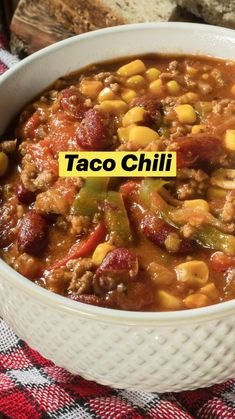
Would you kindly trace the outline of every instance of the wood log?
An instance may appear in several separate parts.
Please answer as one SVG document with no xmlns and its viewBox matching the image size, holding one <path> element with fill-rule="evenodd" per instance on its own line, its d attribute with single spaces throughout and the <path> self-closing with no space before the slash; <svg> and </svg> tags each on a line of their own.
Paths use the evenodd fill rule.
<svg viewBox="0 0 235 419">
<path fill-rule="evenodd" d="M 12 52 L 22 57 L 23 56 L 30 54 L 44 47 L 52 44 L 66 38 L 73 36 L 74 34 L 66 29 L 59 23 L 56 20 L 49 16 L 46 4 L 43 0 L 38 1 L 32 0 L 20 0 L 20 1 L 13 17 L 10 28 L 11 28 L 12 34 L 10 43 Z"/>
</svg>

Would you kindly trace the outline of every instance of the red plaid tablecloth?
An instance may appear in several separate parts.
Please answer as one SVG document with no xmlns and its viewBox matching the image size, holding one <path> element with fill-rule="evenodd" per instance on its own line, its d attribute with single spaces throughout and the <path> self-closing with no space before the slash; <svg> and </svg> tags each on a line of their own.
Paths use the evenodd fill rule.
<svg viewBox="0 0 235 419">
<path fill-rule="evenodd" d="M 230 419 L 235 418 L 235 380 L 230 380 L 224 384 L 216 385 L 206 389 L 178 393 L 152 394 L 136 391 L 115 390 L 83 379 L 79 376 L 75 376 L 45 359 L 15 335 L 0 318 L 0 414 L 12 419 L 35 419 L 39 418 L 72 419 L 98 418 L 103 419 L 189 419 L 195 418 L 206 419 Z M 0 26 L 0 75 L 17 62 L 17 58 L 12 56 L 7 50 L 7 43 Z"/>
</svg>

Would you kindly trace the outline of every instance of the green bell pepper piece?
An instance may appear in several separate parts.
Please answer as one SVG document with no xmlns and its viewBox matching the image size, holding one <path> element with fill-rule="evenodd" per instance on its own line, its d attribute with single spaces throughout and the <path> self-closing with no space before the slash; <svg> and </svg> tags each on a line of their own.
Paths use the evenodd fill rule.
<svg viewBox="0 0 235 419">
<path fill-rule="evenodd" d="M 87 178 L 84 185 L 76 196 L 72 205 L 72 213 L 75 215 L 80 215 L 93 217 L 97 213 L 99 209 L 99 203 L 105 199 L 106 194 L 109 181 L 109 177 L 100 177 L 102 178 L 96 177 L 98 178 Z"/>
<path fill-rule="evenodd" d="M 182 225 L 178 225 L 172 220 L 170 216 L 170 212 L 173 208 L 157 193 L 164 184 L 164 181 L 159 179 L 153 180 L 147 180 L 147 179 L 142 182 L 140 189 L 140 200 L 147 208 L 151 210 L 169 224 L 177 228 L 183 227 Z M 196 242 L 202 246 L 221 251 L 228 255 L 235 255 L 235 237 L 230 234 L 226 234 L 222 232 L 215 227 L 210 225 L 204 225 L 199 228 L 195 232 L 192 237 Z M 156 192 L 154 200 L 151 195 L 152 192 Z"/>
<path fill-rule="evenodd" d="M 164 185 L 168 183 L 168 182 L 161 179 L 144 179 L 141 183 L 139 193 L 141 203 L 142 203 L 148 208 L 150 208 L 152 204 L 151 194 L 154 192 L 158 192 Z"/>
<path fill-rule="evenodd" d="M 194 233 L 193 237 L 197 242 L 203 246 L 220 251 L 221 251 L 228 255 L 235 255 L 235 237 L 229 234 L 226 234 L 220 231 L 216 228 L 212 226 L 208 225 L 204 225 L 206 226 L 201 227 Z"/>
<path fill-rule="evenodd" d="M 104 220 L 109 232 L 112 234 L 115 245 L 119 246 L 125 246 L 131 243 L 132 238 L 130 226 L 128 217 L 123 200 L 122 196 L 119 192 L 113 191 L 109 191 L 106 196 L 104 208 Z"/>
</svg>

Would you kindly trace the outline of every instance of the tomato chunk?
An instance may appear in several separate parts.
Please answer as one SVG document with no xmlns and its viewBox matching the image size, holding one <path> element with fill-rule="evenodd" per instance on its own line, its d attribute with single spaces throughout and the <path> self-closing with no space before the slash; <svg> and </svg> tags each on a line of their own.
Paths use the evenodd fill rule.
<svg viewBox="0 0 235 419">
<path fill-rule="evenodd" d="M 47 140 L 44 140 L 40 141 L 36 144 L 30 144 L 27 151 L 31 156 L 36 166 L 38 171 L 41 172 L 45 170 L 51 171 L 53 173 L 57 176 L 58 176 L 58 163 L 54 158 L 52 152 L 50 148 L 50 142 Z"/>
<path fill-rule="evenodd" d="M 84 98 L 76 87 L 71 87 L 65 89 L 60 92 L 59 96 L 59 100 L 61 108 L 67 113 L 71 116 L 81 121 L 83 118 L 87 109 L 87 108 L 84 104 L 85 98 Z"/>
</svg>

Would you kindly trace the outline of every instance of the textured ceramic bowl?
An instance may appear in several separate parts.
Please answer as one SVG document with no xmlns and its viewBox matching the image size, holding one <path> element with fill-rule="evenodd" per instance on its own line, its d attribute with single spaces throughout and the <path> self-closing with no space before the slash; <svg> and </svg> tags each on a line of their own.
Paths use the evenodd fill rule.
<svg viewBox="0 0 235 419">
<path fill-rule="evenodd" d="M 185 311 L 164 313 L 141 313 L 104 309 L 75 302 L 42 289 L 17 273 L 2 261 L 0 261 L 0 312 L 5 320 L 21 338 L 43 355 L 71 372 L 107 385 L 123 388 L 162 392 L 192 389 L 220 382 L 235 375 L 235 300 L 210 307 Z M 60 76 L 94 62 L 125 56 L 152 52 L 201 54 L 234 59 L 235 39 L 235 31 L 209 26 L 181 23 L 152 23 L 125 26 L 102 30 L 75 37 L 45 49 L 24 60 L 0 78 L 0 132 L 3 132 L 12 117 L 33 97 Z"/>
</svg>

